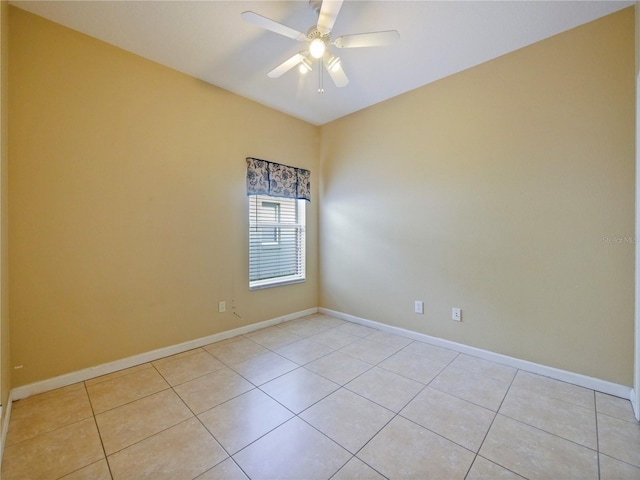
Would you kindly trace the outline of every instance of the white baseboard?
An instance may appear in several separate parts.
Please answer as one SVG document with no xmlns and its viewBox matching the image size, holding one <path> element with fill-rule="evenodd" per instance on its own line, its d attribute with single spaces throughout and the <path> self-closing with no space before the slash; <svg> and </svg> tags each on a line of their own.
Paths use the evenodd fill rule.
<svg viewBox="0 0 640 480">
<path fill-rule="evenodd" d="M 423 342 L 505 365 L 529 372 L 538 374 L 569 383 L 626 399 L 631 398 L 632 388 L 628 386 L 618 384 L 572 372 L 567 371 L 504 355 L 420 333 L 358 317 L 348 314 L 320 307 L 319 312 L 341 319 Z M 639 410 L 634 405 L 635 413 Z"/>
<path fill-rule="evenodd" d="M 630 395 L 630 399 L 633 409 L 636 420 L 640 421 L 640 405 L 636 402 L 638 402 L 638 395 L 637 395 L 635 390 L 631 389 Z"/>
<path fill-rule="evenodd" d="M 35 394 L 41 393 L 70 385 L 93 378 L 149 362 L 197 348 L 232 337 L 291 320 L 319 312 L 317 308 L 312 308 L 253 324 L 185 342 L 147 352 L 112 362 L 69 373 L 45 380 L 18 387 L 11 390 L 10 399 L 17 400 L 23 399 Z"/>
<path fill-rule="evenodd" d="M 446 348 L 480 358 L 559 380 L 626 399 L 631 399 L 636 415 L 640 409 L 634 402 L 633 389 L 630 387 L 508 356 L 401 328 L 381 323 L 325 308 L 311 308 L 305 310 L 246 326 L 155 350 L 130 357 L 15 388 L 11 390 L 4 419 L 8 420 L 12 401 L 26 398 L 32 395 L 62 387 L 180 353 L 212 343 L 319 312 L 345 320 L 441 347 Z M 9 421 L 4 421 L 2 426 L 4 435 Z M 4 437 L 1 437 L 0 452 L 4 444 Z"/>
</svg>

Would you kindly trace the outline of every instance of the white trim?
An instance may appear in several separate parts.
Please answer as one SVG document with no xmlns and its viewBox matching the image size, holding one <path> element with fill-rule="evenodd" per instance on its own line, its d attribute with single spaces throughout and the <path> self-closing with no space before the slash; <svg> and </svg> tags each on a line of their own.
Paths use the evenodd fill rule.
<svg viewBox="0 0 640 480">
<path fill-rule="evenodd" d="M 93 378 L 163 358 L 239 335 L 319 312 L 317 308 L 311 308 L 301 311 L 219 333 L 147 352 L 123 359 L 58 376 L 53 378 L 18 387 L 11 390 L 12 400 L 18 400 L 26 398 L 32 395 L 63 387 Z"/>
<path fill-rule="evenodd" d="M 630 399 L 636 419 L 640 422 L 640 405 L 638 404 L 638 400 L 639 396 L 636 391 L 632 387 L 630 394 Z"/>
<path fill-rule="evenodd" d="M 612 395 L 626 399 L 631 398 L 632 387 L 621 385 L 576 373 L 563 370 L 477 348 L 405 329 L 388 325 L 321 307 L 318 312 L 348 321 L 377 329 L 441 347 L 447 348 L 456 351 L 533 373 L 538 374 L 569 383 Z"/>
</svg>

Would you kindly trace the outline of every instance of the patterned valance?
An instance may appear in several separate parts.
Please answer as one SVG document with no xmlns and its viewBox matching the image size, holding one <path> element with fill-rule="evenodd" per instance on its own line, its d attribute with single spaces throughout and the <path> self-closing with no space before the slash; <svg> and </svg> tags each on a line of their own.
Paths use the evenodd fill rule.
<svg viewBox="0 0 640 480">
<path fill-rule="evenodd" d="M 279 197 L 302 199 L 310 201 L 310 171 L 304 169 L 292 167 L 255 158 L 250 157 L 246 159 L 247 163 L 247 176 L 246 180 L 247 188 L 247 195 L 255 195 L 264 194 Z"/>
</svg>

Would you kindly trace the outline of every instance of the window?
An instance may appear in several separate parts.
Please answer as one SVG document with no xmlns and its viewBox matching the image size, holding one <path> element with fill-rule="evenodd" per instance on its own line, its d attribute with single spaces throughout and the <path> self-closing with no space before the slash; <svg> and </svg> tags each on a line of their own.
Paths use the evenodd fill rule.
<svg viewBox="0 0 640 480">
<path fill-rule="evenodd" d="M 288 198 L 273 197 L 268 195 L 249 195 L 249 271 L 250 289 L 255 289 L 300 282 L 305 281 L 305 201 Z"/>
</svg>

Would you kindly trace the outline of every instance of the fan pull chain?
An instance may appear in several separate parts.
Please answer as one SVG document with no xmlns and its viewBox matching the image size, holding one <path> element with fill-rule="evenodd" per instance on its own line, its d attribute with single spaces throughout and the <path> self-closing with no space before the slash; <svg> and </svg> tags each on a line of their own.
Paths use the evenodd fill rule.
<svg viewBox="0 0 640 480">
<path fill-rule="evenodd" d="M 323 73 L 324 69 L 321 60 L 318 60 L 319 82 L 318 92 L 319 94 L 323 94 L 324 93 L 323 82 Z"/>
</svg>

